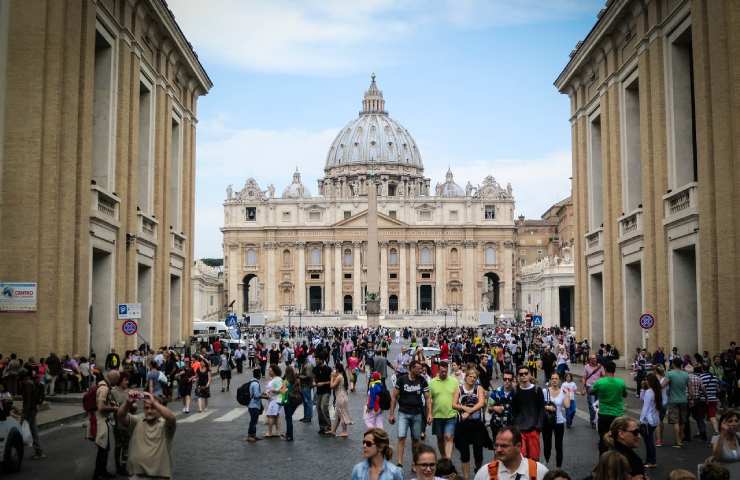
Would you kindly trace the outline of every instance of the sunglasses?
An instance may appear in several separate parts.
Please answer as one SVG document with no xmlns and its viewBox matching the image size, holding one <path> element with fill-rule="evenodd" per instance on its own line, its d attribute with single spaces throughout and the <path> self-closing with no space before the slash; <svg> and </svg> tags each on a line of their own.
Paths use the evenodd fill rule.
<svg viewBox="0 0 740 480">
<path fill-rule="evenodd" d="M 371 441 L 363 441 L 363 445 L 366 447 L 371 447 L 375 445 L 375 443 Z"/>
<path fill-rule="evenodd" d="M 638 436 L 640 432 L 640 429 L 638 428 L 631 430 L 622 430 L 625 432 L 630 433 L 635 436 Z"/>
<path fill-rule="evenodd" d="M 416 463 L 415 465 L 423 469 L 428 469 L 430 470 L 436 468 L 436 463 Z"/>
<path fill-rule="evenodd" d="M 504 376 L 503 381 L 507 382 L 505 381 L 513 381 L 513 377 L 505 377 Z"/>
<path fill-rule="evenodd" d="M 520 376 L 524 376 L 528 375 L 528 372 L 518 372 L 519 377 Z"/>
</svg>

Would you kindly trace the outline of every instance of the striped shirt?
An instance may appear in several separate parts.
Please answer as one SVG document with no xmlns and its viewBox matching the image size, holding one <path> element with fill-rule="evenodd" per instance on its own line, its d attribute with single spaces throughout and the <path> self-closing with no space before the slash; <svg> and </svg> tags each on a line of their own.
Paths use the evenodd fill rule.
<svg viewBox="0 0 740 480">
<path fill-rule="evenodd" d="M 700 377 L 705 389 L 708 401 L 718 401 L 719 385 L 719 381 L 716 376 L 708 372 L 703 372 L 705 373 L 700 374 Z"/>
<path fill-rule="evenodd" d="M 694 401 L 706 401 L 707 397 L 703 383 L 702 379 L 698 375 L 691 373 L 690 375 L 689 373 L 688 391 L 689 402 L 691 403 Z"/>
</svg>

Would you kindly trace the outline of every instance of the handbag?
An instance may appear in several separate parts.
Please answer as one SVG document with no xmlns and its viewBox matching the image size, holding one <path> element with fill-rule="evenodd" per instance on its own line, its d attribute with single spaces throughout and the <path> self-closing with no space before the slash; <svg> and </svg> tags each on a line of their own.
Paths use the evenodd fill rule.
<svg viewBox="0 0 740 480">
<path fill-rule="evenodd" d="M 21 425 L 21 433 L 24 445 L 30 447 L 33 445 L 33 440 L 29 422 L 24 420 Z"/>
<path fill-rule="evenodd" d="M 549 427 L 555 427 L 557 420 L 557 416 L 556 411 L 551 411 L 544 409 L 544 424 Z M 554 402 L 552 402 L 550 393 L 549 388 L 545 388 L 546 395 L 545 406 L 551 406 L 557 408 Z"/>
</svg>

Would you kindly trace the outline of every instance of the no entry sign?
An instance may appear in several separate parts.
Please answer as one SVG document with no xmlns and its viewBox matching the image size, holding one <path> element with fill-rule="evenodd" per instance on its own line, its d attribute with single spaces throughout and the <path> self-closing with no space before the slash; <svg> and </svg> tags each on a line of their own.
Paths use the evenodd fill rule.
<svg viewBox="0 0 740 480">
<path fill-rule="evenodd" d="M 133 335 L 137 332 L 138 328 L 138 326 L 136 322 L 132 320 L 127 320 L 122 323 L 122 324 L 121 328 L 124 334 L 127 335 Z"/>
<path fill-rule="evenodd" d="M 653 327 L 655 324 L 655 319 L 653 315 L 649 313 L 643 313 L 645 314 L 641 315 L 639 321 L 641 328 L 645 329 L 649 329 Z"/>
</svg>

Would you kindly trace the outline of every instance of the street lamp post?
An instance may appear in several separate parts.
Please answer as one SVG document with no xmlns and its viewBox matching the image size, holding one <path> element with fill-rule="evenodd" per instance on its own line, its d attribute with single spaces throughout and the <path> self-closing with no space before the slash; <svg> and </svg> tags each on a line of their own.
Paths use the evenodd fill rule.
<svg viewBox="0 0 740 480">
<path fill-rule="evenodd" d="M 287 305 L 282 305 L 283 310 L 287 311 L 288 313 L 288 321 L 289 331 L 291 328 L 291 313 L 295 310 L 295 306 L 291 304 Z"/>
<path fill-rule="evenodd" d="M 455 314 L 455 327 L 457 330 L 458 326 L 458 312 L 461 310 L 460 305 L 455 304 L 452 308 Z"/>
</svg>

